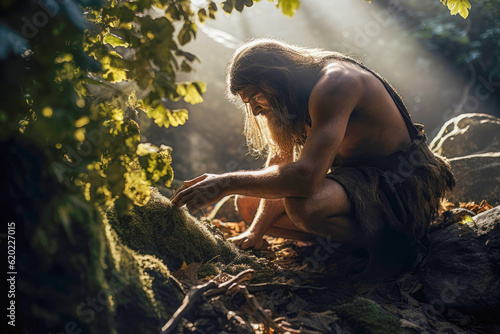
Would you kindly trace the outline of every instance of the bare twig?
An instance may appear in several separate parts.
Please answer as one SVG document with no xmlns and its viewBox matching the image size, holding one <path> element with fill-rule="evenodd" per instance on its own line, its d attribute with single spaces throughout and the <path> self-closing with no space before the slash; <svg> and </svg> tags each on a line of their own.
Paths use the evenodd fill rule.
<svg viewBox="0 0 500 334">
<path fill-rule="evenodd" d="M 244 271 L 227 281 L 219 285 L 218 285 L 212 280 L 202 285 L 193 287 L 185 297 L 182 304 L 167 323 L 162 327 L 162 334 L 166 334 L 173 333 L 177 328 L 183 317 L 192 309 L 194 305 L 199 303 L 204 297 L 215 297 L 213 296 L 224 294 L 231 285 L 238 284 L 251 280 L 254 272 L 252 268 Z"/>
<path fill-rule="evenodd" d="M 248 269 L 244 271 L 235 276 L 229 280 L 219 285 L 218 287 L 206 292 L 205 296 L 208 297 L 215 297 L 213 296 L 224 294 L 232 284 L 241 284 L 245 282 L 250 281 L 254 273 L 254 269 Z"/>
<path fill-rule="evenodd" d="M 250 293 L 255 293 L 265 291 L 281 289 L 301 289 L 320 290 L 324 290 L 328 288 L 324 287 L 319 287 L 309 286 L 303 285 L 305 286 L 282 283 L 263 283 L 259 284 L 255 284 L 247 285 L 247 288 Z"/>
<path fill-rule="evenodd" d="M 255 297 L 249 293 L 247 288 L 244 286 L 238 286 L 245 297 L 249 306 L 255 314 L 255 318 L 260 321 L 266 326 L 271 328 L 277 333 L 300 333 L 300 331 L 295 329 L 287 328 L 286 330 L 276 323 L 265 311 L 260 305 Z"/>
<path fill-rule="evenodd" d="M 254 273 L 254 269 L 248 269 L 222 283 L 218 284 L 213 280 L 201 285 L 193 287 L 185 297 L 182 304 L 172 317 L 162 329 L 162 334 L 167 334 L 174 333 L 177 329 L 183 317 L 187 315 L 193 307 L 208 298 L 212 299 L 212 303 L 218 310 L 226 315 L 227 321 L 223 321 L 225 325 L 233 328 L 237 327 L 240 332 L 245 333 L 253 333 L 252 327 L 244 315 L 227 309 L 222 300 L 214 300 L 214 298 L 224 295 L 226 299 L 241 293 L 245 298 L 247 302 L 247 309 L 250 309 L 252 317 L 261 322 L 266 326 L 273 329 L 275 333 L 300 333 L 300 331 L 288 327 L 291 325 L 282 319 L 279 324 L 271 318 L 259 304 L 255 296 L 251 295 L 249 291 L 256 292 L 277 289 L 294 289 L 298 288 L 313 289 L 319 290 L 324 288 L 308 286 L 302 286 L 287 284 L 258 284 L 247 286 L 243 285 L 252 279 Z"/>
<path fill-rule="evenodd" d="M 237 332 L 243 334 L 247 334 L 254 333 L 251 324 L 241 317 L 234 312 L 228 309 L 221 300 L 216 300 L 212 303 L 216 309 L 225 314 L 228 321 L 230 327 L 237 327 Z"/>
<path fill-rule="evenodd" d="M 162 328 L 162 334 L 169 334 L 175 332 L 182 319 L 190 310 L 193 306 L 201 301 L 204 293 L 210 289 L 214 289 L 217 285 L 214 281 L 210 281 L 200 286 L 193 287 L 185 297 L 182 304 L 172 317 Z"/>
</svg>

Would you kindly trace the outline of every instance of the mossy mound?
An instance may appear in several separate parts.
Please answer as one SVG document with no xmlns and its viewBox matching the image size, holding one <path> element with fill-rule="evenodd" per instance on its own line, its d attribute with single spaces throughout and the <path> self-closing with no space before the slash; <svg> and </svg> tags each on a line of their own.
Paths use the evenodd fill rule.
<svg viewBox="0 0 500 334">
<path fill-rule="evenodd" d="M 112 209 L 107 213 L 110 223 L 122 241 L 132 249 L 142 254 L 153 254 L 162 260 L 172 269 L 179 268 L 184 260 L 186 263 L 199 262 L 206 262 L 216 258 L 221 261 L 227 263 L 239 255 L 237 248 L 230 243 L 225 242 L 219 237 L 214 236 L 204 225 L 186 211 L 172 205 L 170 201 L 159 193 L 156 188 L 152 192 L 150 201 L 144 206 L 135 206 L 130 213 L 119 216 Z"/>
<path fill-rule="evenodd" d="M 182 289 L 174 280 L 170 278 L 170 273 L 167 267 L 162 261 L 151 255 L 142 255 L 123 245 L 114 231 L 105 220 L 106 230 L 106 238 L 108 242 L 110 254 L 107 260 L 111 262 L 106 266 L 113 269 L 106 273 L 114 276 L 113 282 L 110 286 L 110 296 L 115 299 L 115 307 L 110 305 L 115 315 L 116 327 L 119 333 L 158 333 L 162 326 L 166 323 L 173 313 L 179 306 L 184 296 Z"/>
<path fill-rule="evenodd" d="M 0 144 L 7 166 L 7 173 L 0 174 L 0 183 L 5 186 L 2 196 L 2 210 L 7 221 L 14 222 L 17 254 L 15 266 L 16 272 L 16 326 L 9 329 L 24 333 L 157 333 L 179 306 L 183 298 L 183 291 L 170 276 L 169 270 L 160 260 L 151 255 L 139 254 L 123 244 L 111 227 L 83 197 L 79 190 L 60 183 L 52 173 L 45 156 L 35 145 L 22 141 L 12 141 Z"/>
<path fill-rule="evenodd" d="M 223 271 L 230 274 L 236 274 L 243 270 L 250 268 L 256 269 L 258 275 L 263 276 L 272 276 L 275 272 L 266 260 L 257 258 L 249 252 L 241 251 L 232 243 L 224 240 L 204 224 L 184 210 L 172 205 L 169 199 L 163 196 L 157 189 L 153 189 L 150 201 L 143 207 L 136 206 L 130 212 L 120 216 L 112 209 L 108 211 L 107 216 L 112 227 L 116 232 L 122 242 L 135 251 L 141 254 L 150 254 L 160 259 L 173 271 L 178 270 L 184 261 L 188 264 L 195 262 L 203 263 L 198 273 L 200 277 L 215 275 Z"/>
</svg>

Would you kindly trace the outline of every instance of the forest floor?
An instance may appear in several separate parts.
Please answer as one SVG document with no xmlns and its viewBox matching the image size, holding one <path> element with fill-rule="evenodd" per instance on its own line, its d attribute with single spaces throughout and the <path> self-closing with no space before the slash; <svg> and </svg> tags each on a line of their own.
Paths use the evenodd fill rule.
<svg viewBox="0 0 500 334">
<path fill-rule="evenodd" d="M 200 275 L 201 263 L 184 263 L 173 275 L 188 292 L 183 305 L 164 328 L 171 333 L 180 323 L 182 333 L 301 333 L 308 334 L 331 333 L 486 333 L 500 329 L 497 322 L 443 306 L 440 300 L 429 301 L 422 295 L 419 274 L 420 266 L 425 255 L 421 254 L 412 269 L 398 277 L 369 282 L 359 280 L 358 275 L 367 263 L 367 254 L 362 251 L 346 251 L 330 240 L 320 239 L 315 242 L 307 243 L 265 236 L 270 246 L 266 250 L 250 251 L 273 269 L 274 274 L 260 275 L 258 271 L 250 269 L 231 275 L 223 271 L 216 275 Z M 225 239 L 243 233 L 247 226 L 232 209 L 235 204 L 225 204 L 216 208 L 209 207 L 200 219 L 206 226 L 223 234 Z M 493 208 L 484 201 L 480 205 L 473 203 L 460 203 L 460 208 L 476 214 Z M 432 224 L 436 227 L 443 222 L 443 216 Z M 447 202 L 445 210 L 453 209 L 454 205 Z"/>
</svg>

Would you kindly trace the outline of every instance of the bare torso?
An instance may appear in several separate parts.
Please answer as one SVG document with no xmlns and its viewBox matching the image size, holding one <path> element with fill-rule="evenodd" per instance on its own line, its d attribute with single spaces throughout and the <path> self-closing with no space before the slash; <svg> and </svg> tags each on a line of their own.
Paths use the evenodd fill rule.
<svg viewBox="0 0 500 334">
<path fill-rule="evenodd" d="M 410 136 L 404 120 L 394 101 L 381 81 L 370 72 L 354 64 L 336 61 L 325 66 L 325 72 L 342 70 L 345 74 L 354 77 L 362 82 L 363 93 L 355 108 L 351 112 L 344 137 L 336 155 L 336 160 L 347 161 L 351 159 L 361 158 L 365 159 L 370 158 L 385 157 L 399 150 L 409 147 L 410 143 Z M 309 126 L 306 130 L 309 134 Z"/>
</svg>

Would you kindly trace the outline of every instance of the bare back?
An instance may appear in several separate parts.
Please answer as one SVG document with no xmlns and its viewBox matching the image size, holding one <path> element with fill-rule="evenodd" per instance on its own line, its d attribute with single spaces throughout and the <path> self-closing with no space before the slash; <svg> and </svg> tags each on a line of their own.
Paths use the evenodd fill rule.
<svg viewBox="0 0 500 334">
<path fill-rule="evenodd" d="M 331 72 L 342 72 L 342 77 L 347 76 L 360 83 L 362 92 L 356 104 L 349 117 L 345 133 L 335 158 L 346 161 L 350 159 L 385 157 L 399 150 L 409 147 L 410 143 L 410 135 L 402 115 L 391 96 L 381 81 L 371 73 L 355 64 L 337 60 L 325 66 L 324 75 L 328 76 Z"/>
</svg>

